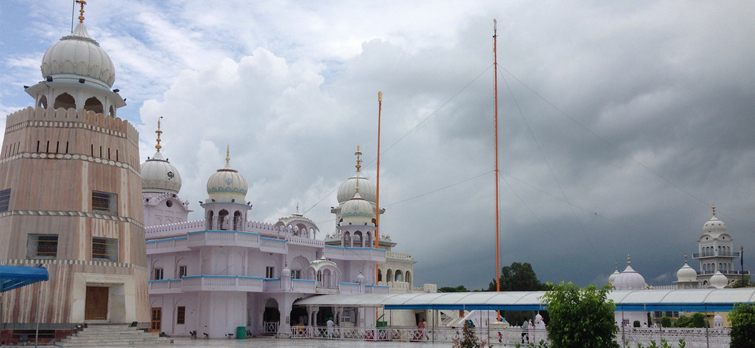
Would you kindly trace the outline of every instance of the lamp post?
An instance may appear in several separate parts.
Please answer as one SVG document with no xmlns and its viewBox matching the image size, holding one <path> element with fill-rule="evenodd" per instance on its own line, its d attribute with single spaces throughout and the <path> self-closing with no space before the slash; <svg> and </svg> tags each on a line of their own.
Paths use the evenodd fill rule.
<svg viewBox="0 0 755 348">
<path fill-rule="evenodd" d="M 745 286 L 744 282 L 744 278 L 743 259 L 743 246 L 741 246 L 740 249 L 740 255 L 741 273 L 741 284 L 743 288 Z"/>
</svg>

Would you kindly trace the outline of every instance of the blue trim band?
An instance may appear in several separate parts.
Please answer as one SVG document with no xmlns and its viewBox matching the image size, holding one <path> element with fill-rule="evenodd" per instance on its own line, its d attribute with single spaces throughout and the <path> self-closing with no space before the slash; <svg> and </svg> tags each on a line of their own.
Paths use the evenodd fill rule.
<svg viewBox="0 0 755 348">
<path fill-rule="evenodd" d="M 176 238 L 161 239 L 149 240 L 145 242 L 148 243 L 152 243 L 168 241 L 179 240 L 185 240 L 188 238 L 186 237 L 174 237 Z"/>
<path fill-rule="evenodd" d="M 186 233 L 189 235 L 203 233 L 235 233 L 244 234 L 255 235 L 259 236 L 260 234 L 259 233 L 230 230 L 207 230 L 203 231 L 191 232 Z"/>
</svg>

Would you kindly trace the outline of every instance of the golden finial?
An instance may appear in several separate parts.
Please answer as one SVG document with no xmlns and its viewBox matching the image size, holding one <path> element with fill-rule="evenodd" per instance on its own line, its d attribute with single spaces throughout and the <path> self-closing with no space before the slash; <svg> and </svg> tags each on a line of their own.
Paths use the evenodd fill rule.
<svg viewBox="0 0 755 348">
<path fill-rule="evenodd" d="M 80 15 L 78 18 L 80 21 L 80 23 L 83 23 L 84 18 L 85 20 L 84 13 L 84 7 L 87 3 L 86 0 L 76 0 L 75 2 L 81 5 L 80 11 Z"/>
<path fill-rule="evenodd" d="M 355 153 L 355 154 L 357 157 L 357 162 L 356 166 L 357 172 L 360 172 L 361 165 L 362 159 L 361 161 L 360 157 L 362 154 L 362 153 L 359 146 L 357 146 L 357 150 Z"/>
<path fill-rule="evenodd" d="M 227 148 L 226 165 L 229 165 L 230 159 L 230 149 L 229 151 L 230 147 L 228 143 Z"/>
<path fill-rule="evenodd" d="M 160 121 L 163 117 L 164 116 L 160 116 L 158 120 L 158 128 L 155 133 L 157 134 L 157 140 L 156 138 L 157 143 L 155 147 L 157 150 L 159 153 L 162 146 L 160 144 L 161 140 L 160 137 L 162 132 L 160 128 L 161 126 L 161 121 Z"/>
<path fill-rule="evenodd" d="M 716 215 L 715 204 L 712 205 L 713 216 L 714 216 Z"/>
<path fill-rule="evenodd" d="M 381 102 L 382 102 L 382 93 L 380 90 L 378 93 L 378 101 Z"/>
</svg>

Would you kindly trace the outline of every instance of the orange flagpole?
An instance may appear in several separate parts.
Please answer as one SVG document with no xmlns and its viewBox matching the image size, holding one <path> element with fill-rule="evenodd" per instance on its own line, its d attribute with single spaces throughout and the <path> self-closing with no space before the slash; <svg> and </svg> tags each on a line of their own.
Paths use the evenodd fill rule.
<svg viewBox="0 0 755 348">
<path fill-rule="evenodd" d="M 378 96 L 379 109 L 378 116 L 378 130 L 377 153 L 377 164 L 376 187 L 376 218 L 375 241 L 375 248 L 379 250 L 379 230 L 380 210 L 379 205 L 380 165 L 380 142 L 381 120 L 382 98 L 382 92 L 378 91 Z M 378 279 L 378 265 L 376 262 L 375 284 L 377 285 Z M 376 307 L 376 317 L 377 319 L 378 310 Z"/>
<path fill-rule="evenodd" d="M 498 104 L 497 81 L 497 22 L 494 18 L 494 63 L 495 85 L 495 197 L 496 201 L 495 205 L 496 241 L 496 291 L 500 293 L 500 274 L 501 270 L 500 265 L 500 245 L 499 222 L 499 185 L 498 144 Z M 500 311 L 497 311 L 498 320 L 500 321 Z"/>
</svg>

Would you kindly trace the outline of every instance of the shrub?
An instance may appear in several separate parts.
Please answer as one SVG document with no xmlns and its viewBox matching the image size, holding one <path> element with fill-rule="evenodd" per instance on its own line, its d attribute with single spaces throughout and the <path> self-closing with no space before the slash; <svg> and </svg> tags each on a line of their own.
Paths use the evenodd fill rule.
<svg viewBox="0 0 755 348">
<path fill-rule="evenodd" d="M 562 283 L 555 285 L 543 296 L 543 300 L 547 303 L 550 316 L 550 322 L 547 329 L 552 348 L 619 348 L 619 344 L 614 341 L 618 329 L 614 324 L 614 313 L 615 305 L 612 300 L 608 300 L 607 295 L 610 290 L 610 284 L 600 289 L 594 286 L 589 286 L 581 289 L 572 283 Z"/>
<path fill-rule="evenodd" d="M 641 326 L 640 321 L 636 320 L 633 323 L 633 327 L 638 328 L 642 327 Z"/>
<path fill-rule="evenodd" d="M 661 326 L 665 328 L 673 327 L 672 326 L 671 320 L 669 317 L 665 316 L 661 318 Z"/>
<path fill-rule="evenodd" d="M 729 313 L 729 318 L 732 324 L 731 335 L 731 339 L 732 339 L 730 347 L 735 348 L 755 347 L 755 305 L 749 304 L 740 304 L 742 303 L 736 305 L 734 310 Z"/>
</svg>

